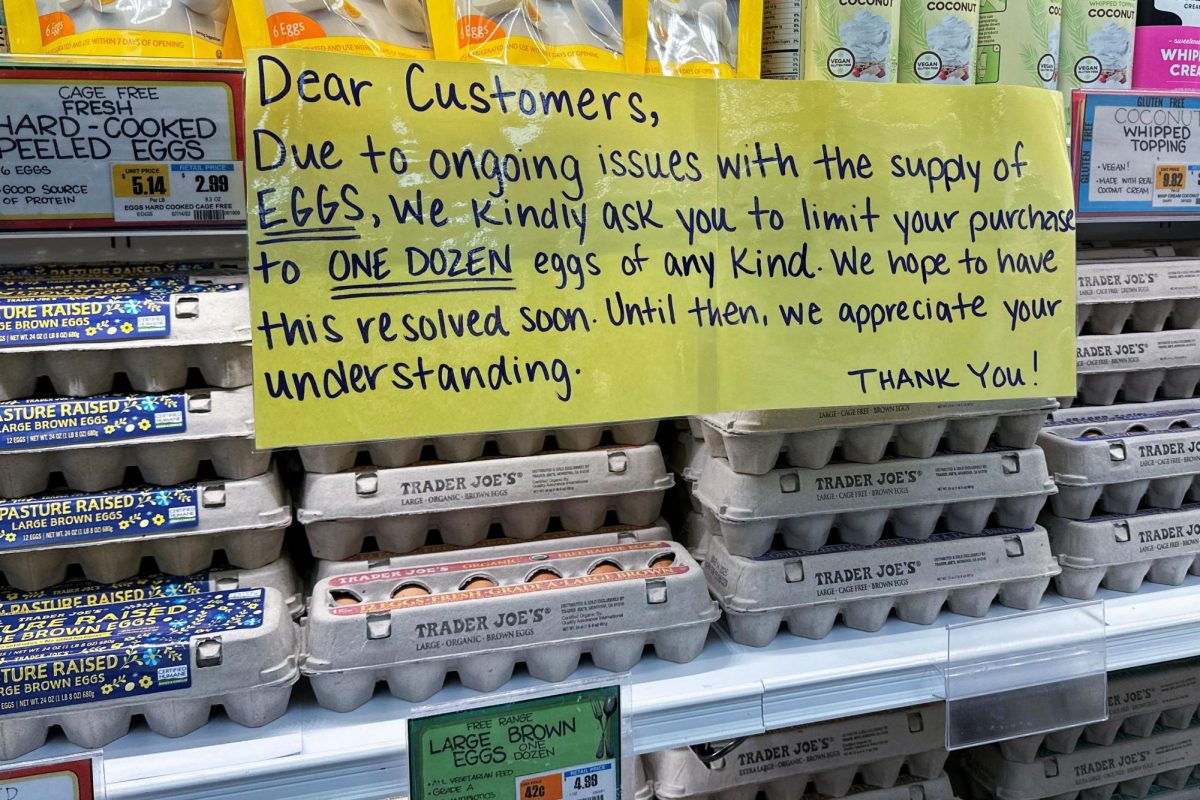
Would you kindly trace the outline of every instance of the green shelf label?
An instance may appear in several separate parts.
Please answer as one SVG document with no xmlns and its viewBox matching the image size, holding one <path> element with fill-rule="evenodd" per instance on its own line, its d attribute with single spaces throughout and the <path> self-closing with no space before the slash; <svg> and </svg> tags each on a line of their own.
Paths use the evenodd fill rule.
<svg viewBox="0 0 1200 800">
<path fill-rule="evenodd" d="M 408 720 L 411 800 L 620 800 L 620 711 L 619 686 L 609 686 Z"/>
</svg>

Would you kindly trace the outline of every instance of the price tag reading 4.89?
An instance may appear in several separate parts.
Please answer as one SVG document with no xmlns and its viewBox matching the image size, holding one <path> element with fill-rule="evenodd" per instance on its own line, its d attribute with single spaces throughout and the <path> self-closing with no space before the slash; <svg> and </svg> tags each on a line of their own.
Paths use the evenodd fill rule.
<svg viewBox="0 0 1200 800">
<path fill-rule="evenodd" d="M 476 708 L 409 720 L 410 800 L 620 800 L 620 687 L 608 686 L 481 708 Z"/>
</svg>

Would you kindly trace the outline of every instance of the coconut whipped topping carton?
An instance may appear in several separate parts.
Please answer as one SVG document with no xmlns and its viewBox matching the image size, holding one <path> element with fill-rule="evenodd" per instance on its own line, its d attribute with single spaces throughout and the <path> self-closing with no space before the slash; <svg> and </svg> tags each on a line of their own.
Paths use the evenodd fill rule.
<svg viewBox="0 0 1200 800">
<path fill-rule="evenodd" d="M 1059 60 L 1060 66 L 1058 87 L 1063 93 L 1067 121 L 1071 116 L 1071 96 L 1074 89 L 1130 89 L 1134 46 L 1134 31 L 1138 0 L 1065 0 L 1062 5 L 1062 20 L 1063 32 Z"/>
<path fill-rule="evenodd" d="M 981 0 L 979 12 L 978 46 L 976 53 L 976 83 L 1016 85 L 1056 90 L 1058 84 L 1061 31 L 1061 8 L 1059 0 Z"/>
<path fill-rule="evenodd" d="M 896 82 L 897 72 L 901 0 L 813 0 L 806 8 L 804 30 L 805 76 L 810 79 L 889 83 Z"/>
<path fill-rule="evenodd" d="M 979 10 L 978 0 L 902 0 L 901 8 L 898 79 L 900 83 L 922 83 L 932 85 L 970 85 L 975 83 L 974 65 L 978 30 Z"/>
</svg>

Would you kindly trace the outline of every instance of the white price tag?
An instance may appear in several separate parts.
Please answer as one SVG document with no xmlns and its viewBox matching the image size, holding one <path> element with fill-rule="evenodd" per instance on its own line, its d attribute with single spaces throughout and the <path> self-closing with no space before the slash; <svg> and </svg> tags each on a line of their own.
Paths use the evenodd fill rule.
<svg viewBox="0 0 1200 800">
<path fill-rule="evenodd" d="M 0 769 L 0 800 L 101 800 L 104 796 L 101 762 L 102 756 L 98 752 L 65 758 L 39 760 Z"/>
<path fill-rule="evenodd" d="M 112 187 L 114 219 L 119 222 L 161 222 L 194 223 L 244 221 L 246 217 L 243 165 L 235 161 L 216 162 L 154 163 L 117 163 L 112 165 Z"/>
<path fill-rule="evenodd" d="M 515 782 L 515 799 L 520 800 L 616 800 L 618 796 L 615 764 L 611 759 L 589 765 L 518 777 Z"/>
</svg>

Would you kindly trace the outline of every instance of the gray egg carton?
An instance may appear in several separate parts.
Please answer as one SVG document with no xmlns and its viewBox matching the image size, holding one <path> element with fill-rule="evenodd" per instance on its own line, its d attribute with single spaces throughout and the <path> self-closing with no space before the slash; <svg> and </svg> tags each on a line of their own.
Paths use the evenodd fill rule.
<svg viewBox="0 0 1200 800">
<path fill-rule="evenodd" d="M 1082 741 L 1098 745 L 1112 745 L 1119 734 L 1140 737 L 1150 736 L 1157 727 L 1184 729 L 1190 725 L 1200 706 L 1200 663 L 1185 661 L 1137 668 L 1110 673 L 1108 677 L 1106 721 L 1063 729 L 1049 734 L 1021 737 L 998 743 L 1004 759 L 1030 764 L 1036 760 L 1040 751 L 1067 754 L 1073 753 Z"/>
<path fill-rule="evenodd" d="M 1052 547 L 1064 571 L 1056 580 L 1056 590 L 1060 595 L 1077 599 L 1091 599 L 1100 587 L 1123 592 L 1137 592 L 1144 581 L 1172 586 L 1181 584 L 1189 573 L 1200 575 L 1200 504 L 1192 503 L 1175 510 L 1149 509 L 1126 515 L 1103 515 L 1080 521 L 1045 515 L 1042 520 L 1050 533 Z"/>
<path fill-rule="evenodd" d="M 939 703 L 815 723 L 763 733 L 740 740 L 654 752 L 644 756 L 659 800 L 753 800 L 760 789 L 770 798 L 799 798 L 810 784 L 823 796 L 842 797 L 850 792 L 857 776 L 864 785 L 880 788 L 896 787 L 906 766 L 908 775 L 925 780 L 940 779 L 946 758 L 944 726 L 945 710 Z"/>
<path fill-rule="evenodd" d="M 688 547 L 689 551 L 698 562 L 702 562 L 706 560 L 714 535 L 714 530 L 718 525 L 716 518 L 701 511 L 689 510 L 684 516 L 679 533 L 679 539 Z"/>
<path fill-rule="evenodd" d="M 1077 800 L 1108 800 L 1115 792 L 1138 798 L 1146 797 L 1154 785 L 1169 789 L 1179 789 L 1186 785 L 1200 762 L 1200 722 L 1183 729 L 1158 728 L 1148 737 L 1118 736 L 1112 745 L 1082 744 L 1069 754 L 1039 753 L 1033 762 L 1025 763 L 1006 760 L 996 744 L 967 750 L 963 763 L 963 774 L 976 797 L 993 797 L 997 800 Z"/>
<path fill-rule="evenodd" d="M 198 572 L 213 564 L 216 551 L 222 551 L 230 564 L 241 569 L 261 568 L 280 557 L 285 531 L 293 517 L 280 478 L 274 471 L 241 481 L 208 480 L 175 488 L 196 487 L 198 523 L 195 527 L 145 534 L 133 530 L 114 537 L 84 541 L 34 542 L 12 547 L 0 547 L 0 574 L 8 584 L 24 590 L 37 590 L 65 581 L 69 566 L 78 564 L 87 578 L 100 583 L 112 583 L 137 575 L 144 557 L 152 557 L 161 571 L 182 576 Z M 63 499 L 67 495 L 47 494 L 32 499 L 52 501 Z M 81 496 L 103 500 L 106 495 L 123 491 L 117 490 Z"/>
<path fill-rule="evenodd" d="M 214 706 L 223 706 L 228 717 L 238 724 L 259 728 L 285 713 L 292 689 L 298 679 L 296 626 L 275 589 L 262 590 L 263 621 L 260 627 L 218 630 L 173 639 L 188 644 L 190 685 L 172 691 L 125 697 L 99 698 L 77 704 L 0 713 L 0 760 L 16 758 L 43 745 L 52 726 L 60 726 L 69 742 L 87 748 L 99 748 L 127 734 L 133 715 L 143 716 L 153 732 L 170 737 L 180 737 L 205 725 Z M 0 658 L 0 666 L 64 661 L 72 658 L 113 656 L 118 662 L 139 645 L 119 636 L 104 641 L 83 643 L 57 650 L 42 645 L 5 651 Z M 196 596 L 201 597 L 252 596 L 256 590 Z M 17 617 L 6 617 L 6 624 Z M 159 647 L 169 643 L 161 639 Z"/>
<path fill-rule="evenodd" d="M 1077 391 L 1079 400 L 1089 405 L 1112 405 L 1120 397 L 1126 402 L 1144 403 L 1153 401 L 1159 396 L 1170 400 L 1193 397 L 1200 378 L 1200 330 L 1177 330 L 1145 333 L 1087 336 L 1077 337 Z"/>
<path fill-rule="evenodd" d="M 409 557 L 404 568 L 330 577 L 314 585 L 306 621 L 306 651 L 302 666 L 322 707 L 349 712 L 369 699 L 379 681 L 386 681 L 392 694 L 412 702 L 426 699 L 440 689 L 448 672 L 455 671 L 465 687 L 491 692 L 509 681 L 516 663 L 524 662 L 533 678 L 554 682 L 568 678 L 586 652 L 597 667 L 616 672 L 626 671 L 640 660 L 645 646 L 651 643 L 660 659 L 688 662 L 701 652 L 710 626 L 721 614 L 709 596 L 703 573 L 681 545 L 671 542 L 634 542 L 600 547 L 552 550 L 511 557 L 505 548 L 475 550 L 469 562 L 452 553 Z M 462 591 L 461 587 L 477 576 L 488 576 L 497 586 Z M 394 591 L 416 584 L 432 594 L 393 598 Z M 588 572 L 603 561 L 618 565 L 624 572 L 592 575 Z M 533 574 L 547 569 L 562 577 L 542 582 L 528 582 Z M 674 563 L 651 568 L 647 565 L 669 554 Z M 334 605 L 337 598 L 360 601 L 353 605 Z"/>
<path fill-rule="evenodd" d="M 949 452 L 980 453 L 991 445 L 1016 449 L 1031 447 L 1046 416 L 1059 405 L 1053 399 L 1041 398 L 1029 400 L 1011 400 L 891 405 L 727 413 L 701 417 L 702 428 L 712 456 L 727 459 L 735 472 L 759 475 L 768 473 L 782 458 L 786 465 L 816 469 L 828 465 L 839 451 L 841 461 L 873 464 L 881 461 L 892 443 L 898 456 L 912 458 L 929 458 L 944 444 Z"/>
<path fill-rule="evenodd" d="M 1077 267 L 1077 334 L 1087 327 L 1092 334 L 1117 335 L 1127 328 L 1135 332 L 1155 332 L 1163 330 L 1169 322 L 1172 329 L 1187 329 L 1200 327 L 1200 260 L 1192 258 L 1139 258 L 1135 257 L 1118 260 L 1078 260 Z"/>
<path fill-rule="evenodd" d="M 546 449 L 549 437 L 553 436 L 558 449 L 572 451 L 590 450 L 599 446 L 605 433 L 609 433 L 616 444 L 624 446 L 644 445 L 653 441 L 658 427 L 658 420 L 611 424 L 433 437 L 401 439 L 365 443 L 302 447 L 299 451 L 305 471 L 316 473 L 334 473 L 352 469 L 360 452 L 366 452 L 372 465 L 385 468 L 405 467 L 418 462 L 424 449 L 431 445 L 439 461 L 462 462 L 482 458 L 487 443 L 494 442 L 501 455 L 513 457 L 534 455 Z"/>
<path fill-rule="evenodd" d="M 7 449 L 0 442 L 0 498 L 22 497 L 44 491 L 50 484 L 52 474 L 61 473 L 67 486 L 78 491 L 98 491 L 121 485 L 127 468 L 136 467 L 146 483 L 165 486 L 194 480 L 202 462 L 210 462 L 217 477 L 240 480 L 264 473 L 270 466 L 271 450 L 257 451 L 254 446 L 254 424 L 251 387 L 229 390 L 190 390 L 185 393 L 182 409 L 186 420 L 186 431 L 166 434 L 152 429 L 145 435 L 130 434 L 127 438 L 92 441 L 87 439 L 39 444 L 29 448 Z M 135 400 L 136 396 L 87 398 L 76 402 L 119 403 Z M 14 406 L 45 405 L 45 400 L 0 403 L 0 417 Z"/>
<path fill-rule="evenodd" d="M 24 591 L 0 584 L 0 615 L 70 609 L 121 602 L 251 588 L 270 588 L 279 592 L 291 616 L 298 617 L 304 610 L 304 594 L 295 571 L 287 558 L 280 558 L 262 567 L 246 570 L 220 564 L 191 575 L 176 576 L 159 573 L 140 575 L 110 584 L 103 584 L 77 578 L 39 591 Z"/>
<path fill-rule="evenodd" d="M 587 533 L 568 531 L 549 533 L 531 540 L 504 538 L 488 539 L 476 544 L 459 547 L 448 545 L 435 545 L 424 547 L 406 554 L 379 551 L 359 554 L 339 561 L 318 560 L 314 573 L 314 582 L 333 576 L 404 567 L 413 556 L 432 554 L 457 554 L 461 557 L 468 556 L 474 551 L 483 548 L 502 548 L 504 554 L 521 555 L 555 549 L 589 547 L 644 541 L 671 541 L 671 532 L 666 522 L 661 519 L 649 526 L 634 526 L 626 525 L 606 526 Z"/>
<path fill-rule="evenodd" d="M 725 459 L 709 459 L 694 494 L 713 518 L 730 554 L 753 557 L 770 551 L 776 533 L 781 531 L 786 549 L 815 550 L 829 544 L 831 532 L 837 531 L 841 542 L 869 546 L 880 539 L 889 521 L 896 537 L 926 539 L 938 529 L 979 534 L 993 517 L 998 527 L 1030 528 L 1046 500 L 1055 490 L 1039 448 L 1022 450 L 995 450 L 977 454 L 946 454 L 927 459 L 888 459 L 875 464 L 839 463 L 816 470 L 781 467 L 759 477 L 735 473 Z"/>
<path fill-rule="evenodd" d="M 1037 527 L 1028 530 L 998 529 L 976 534 L 935 534 L 925 540 L 885 539 L 868 546 L 838 544 L 807 552 L 795 550 L 772 551 L 755 559 L 729 555 L 721 537 L 714 537 L 703 565 L 711 591 L 721 606 L 732 638 L 742 644 L 763 648 L 772 641 L 785 621 L 791 634 L 819 640 L 829 634 L 839 614 L 848 627 L 868 631 L 879 631 L 893 610 L 902 621 L 931 625 L 946 604 L 953 613 L 976 617 L 984 615 L 994 601 L 1021 610 L 1035 609 L 1059 568 L 1051 552 L 1045 529 Z"/>
<path fill-rule="evenodd" d="M 1145 797 L 1155 800 L 1200 800 L 1200 774 L 1195 774 L 1180 788 L 1172 789 L 1157 785 L 1152 786 Z M 1118 792 L 1113 794 L 1111 800 L 1128 800 L 1130 796 Z"/>
<path fill-rule="evenodd" d="M 1050 500 L 1054 515 L 1085 521 L 1098 509 L 1112 514 L 1133 514 L 1145 500 L 1153 508 L 1178 509 L 1192 492 L 1193 483 L 1200 472 L 1200 426 L 1200 406 L 1200 401 L 1185 409 L 1174 403 L 1151 403 L 1094 410 L 1089 416 L 1077 413 L 1050 422 L 1037 440 L 1060 492 Z"/>
<path fill-rule="evenodd" d="M 908 775 L 901 775 L 892 786 L 884 788 L 871 786 L 860 783 L 852 785 L 844 796 L 848 800 L 954 800 L 954 793 L 948 776 L 944 773 L 935 778 L 927 780 Z M 769 800 L 789 800 L 797 796 L 785 789 L 781 791 L 768 787 L 766 794 Z M 825 800 L 829 796 L 813 791 L 800 796 L 797 800 Z"/>
<path fill-rule="evenodd" d="M 92 342 L 62 342 L 14 347 L 0 346 L 0 401 L 33 396 L 40 377 L 48 377 L 57 395 L 76 397 L 96 395 L 111 391 L 115 374 L 124 373 L 136 392 L 162 392 L 186 385 L 188 369 L 198 368 L 207 386 L 232 389 L 252 383 L 248 294 L 244 277 L 224 281 L 240 285 L 236 291 L 176 293 L 165 296 L 164 303 L 169 303 L 170 335 L 162 338 L 109 340 Z"/>
<path fill-rule="evenodd" d="M 616 447 L 574 452 L 565 451 L 518 457 L 485 459 L 460 463 L 430 463 L 390 469 L 365 469 L 329 474 L 305 474 L 296 517 L 304 526 L 314 558 L 340 560 L 362 552 L 364 538 L 374 536 L 378 549 L 403 553 L 426 545 L 429 531 L 437 529 L 445 543 L 462 546 L 484 541 L 492 523 L 499 523 L 508 538 L 530 539 L 548 532 L 551 517 L 558 517 L 563 529 L 587 532 L 603 526 L 607 512 L 614 511 L 621 524 L 650 525 L 658 518 L 665 492 L 673 485 L 657 443 L 633 447 Z"/>
</svg>

